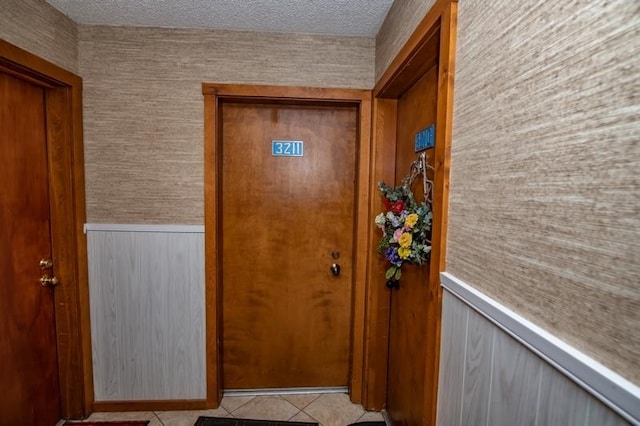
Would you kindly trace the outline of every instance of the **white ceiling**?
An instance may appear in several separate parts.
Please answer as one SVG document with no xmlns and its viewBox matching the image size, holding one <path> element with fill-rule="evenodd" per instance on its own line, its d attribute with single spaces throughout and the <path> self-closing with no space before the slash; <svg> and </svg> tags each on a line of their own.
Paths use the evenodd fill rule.
<svg viewBox="0 0 640 426">
<path fill-rule="evenodd" d="M 83 24 L 180 28 L 197 28 L 297 33 L 327 34 L 361 36 L 375 36 L 394 0 L 45 0 L 77 23 Z"/>
</svg>

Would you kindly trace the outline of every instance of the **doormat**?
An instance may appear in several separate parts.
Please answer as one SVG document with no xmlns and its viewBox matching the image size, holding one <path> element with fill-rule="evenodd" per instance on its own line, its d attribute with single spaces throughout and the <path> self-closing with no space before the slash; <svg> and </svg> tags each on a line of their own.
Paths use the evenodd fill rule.
<svg viewBox="0 0 640 426">
<path fill-rule="evenodd" d="M 193 426 L 318 426 L 318 423 L 298 422 L 277 421 L 267 420 L 240 419 L 230 418 L 205 417 L 201 415 Z"/>
<path fill-rule="evenodd" d="M 62 426 L 75 426 L 79 425 L 86 426 L 145 426 L 149 424 L 149 421 L 94 421 L 90 422 L 72 421 L 66 421 Z"/>
</svg>

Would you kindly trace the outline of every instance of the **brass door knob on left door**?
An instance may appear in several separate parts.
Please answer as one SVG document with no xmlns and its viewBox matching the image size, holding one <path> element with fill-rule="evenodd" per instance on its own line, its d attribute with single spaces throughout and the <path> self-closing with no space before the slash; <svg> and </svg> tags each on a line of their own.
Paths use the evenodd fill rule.
<svg viewBox="0 0 640 426">
<path fill-rule="evenodd" d="M 45 275 L 40 278 L 40 282 L 43 287 L 53 287 L 59 284 L 59 279 L 56 277 L 50 277 L 47 275 Z"/>
<path fill-rule="evenodd" d="M 50 259 L 44 258 L 40 260 L 39 265 L 41 269 L 48 269 L 53 267 L 53 261 Z"/>
</svg>

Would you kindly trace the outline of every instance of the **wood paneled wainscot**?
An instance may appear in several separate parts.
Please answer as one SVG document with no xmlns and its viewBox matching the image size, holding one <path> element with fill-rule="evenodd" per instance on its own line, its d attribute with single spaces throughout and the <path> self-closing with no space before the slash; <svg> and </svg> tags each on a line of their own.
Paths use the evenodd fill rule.
<svg viewBox="0 0 640 426">
<path fill-rule="evenodd" d="M 206 399 L 204 276 L 204 233 L 203 226 L 111 225 L 87 225 L 94 382 L 96 404 L 94 408 L 106 410 L 124 408 L 125 401 L 138 401 L 138 408 L 158 406 L 165 401 L 197 401 Z"/>
<path fill-rule="evenodd" d="M 593 389 L 594 381 L 585 376 L 583 385 L 570 377 L 583 368 L 579 359 L 570 360 L 569 364 L 574 371 L 563 372 L 560 358 L 542 345 L 532 344 L 533 339 L 517 331 L 490 311 L 484 311 L 481 304 L 474 303 L 478 298 L 468 297 L 474 293 L 464 291 L 456 279 L 442 280 L 445 288 L 443 299 L 440 368 L 437 424 L 442 426 L 455 425 L 538 425 L 593 426 L 640 424 L 637 415 L 637 399 L 624 391 L 624 386 L 620 386 L 617 397 L 604 395 L 597 389 Z M 617 385 L 613 383 L 605 387 L 612 390 Z M 615 401 L 603 403 L 608 397 Z M 628 401 L 627 406 L 615 404 Z M 494 306 L 501 306 L 496 303 L 490 302 Z M 534 335 L 538 342 L 542 339 Z M 597 377 L 597 373 L 589 376 Z"/>
</svg>

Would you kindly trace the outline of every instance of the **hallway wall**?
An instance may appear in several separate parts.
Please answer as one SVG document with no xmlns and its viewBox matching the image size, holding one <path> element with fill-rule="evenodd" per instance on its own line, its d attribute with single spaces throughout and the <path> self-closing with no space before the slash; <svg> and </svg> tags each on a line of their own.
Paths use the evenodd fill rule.
<svg viewBox="0 0 640 426">
<path fill-rule="evenodd" d="M 204 215 L 203 100 L 200 87 L 203 82 L 283 85 L 353 88 L 372 88 L 374 80 L 374 38 L 221 31 L 91 26 L 79 26 L 80 71 L 84 81 L 85 155 L 87 191 L 87 214 L 89 222 L 126 223 L 175 223 L 202 224 Z"/>
<path fill-rule="evenodd" d="M 568 2 L 490 1 L 460 0 L 454 104 L 447 271 L 634 383 L 640 384 L 640 213 L 638 121 L 640 114 L 640 88 L 637 71 L 640 67 L 640 5 L 636 2 L 575 0 Z M 381 30 L 392 34 L 378 34 L 376 77 L 389 54 L 381 40 L 396 39 L 413 30 L 413 20 L 393 18 L 424 14 L 431 1 L 396 2 Z"/>
<path fill-rule="evenodd" d="M 380 78 L 398 52 L 406 42 L 416 27 L 431 8 L 436 2 L 436 0 L 404 0 L 402 1 L 395 1 L 388 13 L 376 37 L 375 75 L 376 81 Z"/>
<path fill-rule="evenodd" d="M 0 38 L 21 48 L 39 56 L 71 72 L 78 73 L 77 25 L 69 18 L 42 0 L 2 0 L 0 11 Z"/>
</svg>

